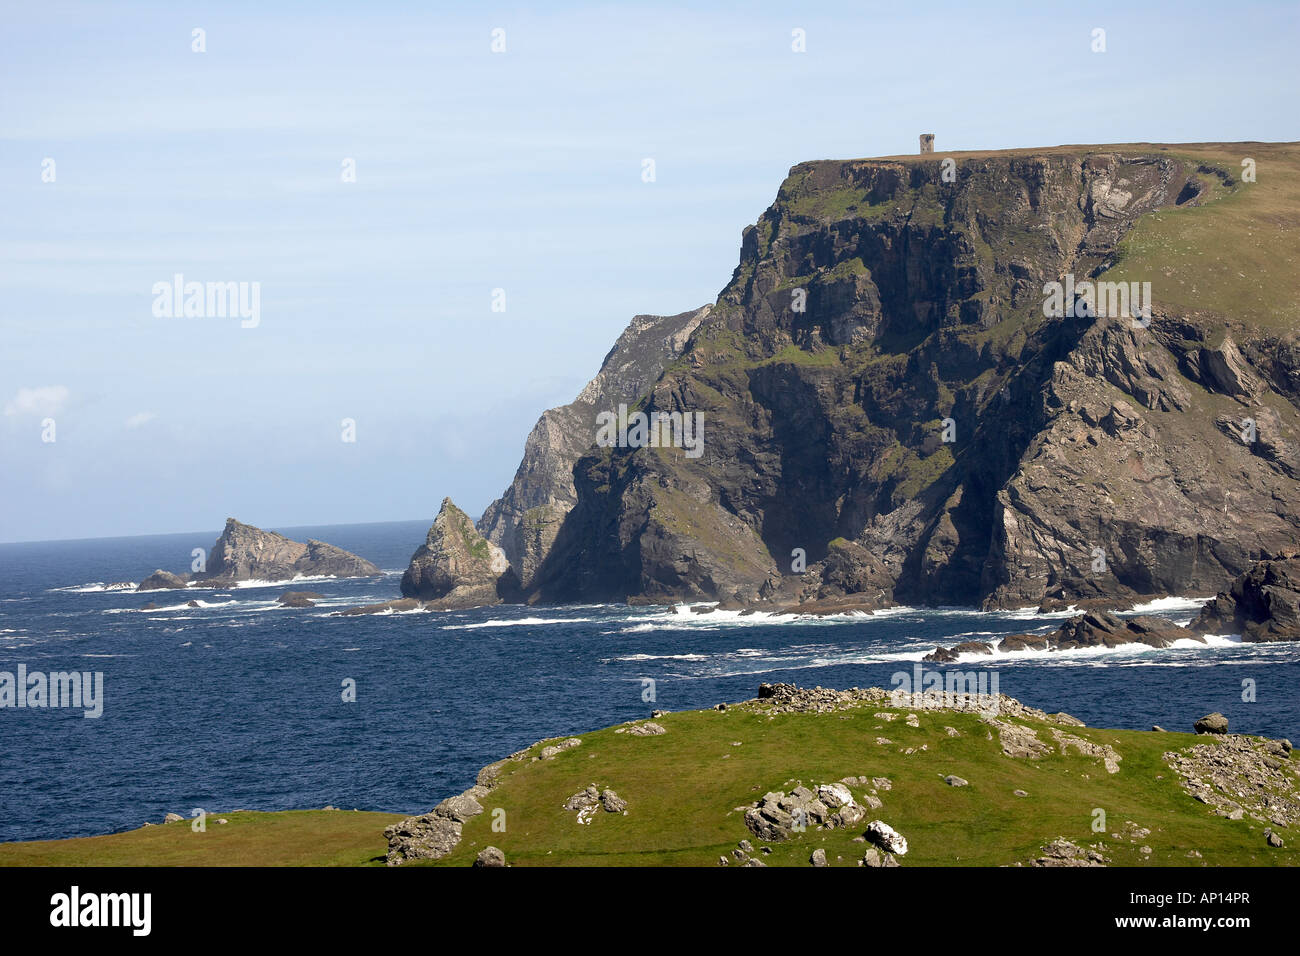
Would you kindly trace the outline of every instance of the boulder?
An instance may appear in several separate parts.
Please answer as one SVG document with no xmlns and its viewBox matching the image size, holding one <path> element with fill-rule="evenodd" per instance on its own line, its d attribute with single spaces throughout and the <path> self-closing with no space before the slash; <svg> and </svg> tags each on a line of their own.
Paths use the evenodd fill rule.
<svg viewBox="0 0 1300 956">
<path fill-rule="evenodd" d="M 871 868 L 879 868 L 898 867 L 899 865 L 892 853 L 884 852 L 874 847 L 866 849 L 860 865 Z"/>
<path fill-rule="evenodd" d="M 1194 723 L 1194 729 L 1197 734 L 1227 734 L 1229 723 L 1227 718 L 1216 711 L 1199 719 Z"/>
<path fill-rule="evenodd" d="M 137 587 L 136 591 L 145 591 L 167 589 L 185 589 L 188 585 L 186 577 L 158 569 L 142 581 Z"/>
<path fill-rule="evenodd" d="M 868 841 L 885 852 L 901 856 L 908 852 L 908 845 L 906 839 L 889 825 L 880 820 L 874 820 L 868 825 L 865 835 Z"/>
<path fill-rule="evenodd" d="M 497 867 L 506 867 L 505 852 L 494 846 L 488 846 L 478 853 L 472 867 L 480 868 Z"/>
<path fill-rule="evenodd" d="M 318 593 L 309 591 L 286 591 L 278 597 L 277 602 L 283 606 L 297 608 L 314 607 L 317 600 L 321 600 L 324 596 Z"/>
<path fill-rule="evenodd" d="M 937 663 L 956 663 L 962 654 L 973 654 L 988 655 L 992 653 L 992 647 L 988 643 L 976 641 L 969 641 L 960 643 L 950 648 L 938 647 L 931 653 L 923 657 L 922 661 Z"/>
</svg>

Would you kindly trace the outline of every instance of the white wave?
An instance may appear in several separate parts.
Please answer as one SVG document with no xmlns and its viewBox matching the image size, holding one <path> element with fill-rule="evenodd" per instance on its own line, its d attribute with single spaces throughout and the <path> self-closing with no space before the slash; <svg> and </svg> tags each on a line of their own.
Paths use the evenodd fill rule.
<svg viewBox="0 0 1300 956">
<path fill-rule="evenodd" d="M 1069 605 L 1065 610 L 1039 612 L 1037 606 L 1030 606 L 1007 611 L 1001 611 L 985 612 L 978 611 L 974 613 L 987 613 L 1017 620 L 1060 619 L 1068 618 L 1079 613 L 1074 605 Z"/>
<path fill-rule="evenodd" d="M 636 662 L 656 660 L 708 660 L 710 656 L 701 654 L 671 654 L 663 655 L 641 654 L 633 654 L 610 659 L 617 662 Z"/>
<path fill-rule="evenodd" d="M 234 587 L 241 589 L 247 589 L 271 587 L 278 587 L 307 582 L 337 580 L 337 575 L 303 575 L 299 574 L 290 579 L 273 581 L 254 579 L 235 582 Z"/>
<path fill-rule="evenodd" d="M 98 593 L 124 591 L 134 591 L 137 586 L 137 582 L 114 582 L 110 583 L 98 582 L 93 582 L 87 584 L 47 589 L 52 592 L 77 593 Z"/>
<path fill-rule="evenodd" d="M 441 629 L 448 630 L 516 626 L 534 626 L 559 624 L 596 623 L 595 619 L 589 618 L 546 618 L 530 617 L 517 619 L 497 619 L 469 624 L 443 625 Z"/>
<path fill-rule="evenodd" d="M 1125 613 L 1146 614 L 1180 611 L 1197 611 L 1213 597 L 1200 598 L 1194 597 L 1165 597 L 1156 599 L 1143 603 L 1134 605 L 1130 612 Z"/>
<path fill-rule="evenodd" d="M 210 602 L 197 599 L 193 602 L 198 606 L 193 608 L 189 603 L 149 608 L 146 612 L 143 608 L 137 609 L 109 609 L 103 613 L 121 613 L 129 611 L 143 611 L 148 614 L 203 609 L 210 609 L 228 607 L 240 603 L 233 599 L 226 601 Z"/>
</svg>

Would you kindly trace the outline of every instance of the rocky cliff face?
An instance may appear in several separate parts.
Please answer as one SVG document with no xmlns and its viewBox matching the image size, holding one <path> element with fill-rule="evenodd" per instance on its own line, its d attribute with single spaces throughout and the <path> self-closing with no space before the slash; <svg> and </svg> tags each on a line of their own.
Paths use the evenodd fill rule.
<svg viewBox="0 0 1300 956">
<path fill-rule="evenodd" d="M 1258 562 L 1203 607 L 1197 618 L 1188 625 L 1188 630 L 1194 633 L 1240 634 L 1247 642 L 1300 641 L 1300 557 L 1293 553 L 1286 557 Z"/>
<path fill-rule="evenodd" d="M 415 552 L 401 582 L 401 593 L 407 599 L 417 599 L 432 608 L 447 609 L 486 606 L 519 600 L 521 596 L 518 577 L 511 567 L 502 549 L 484 539 L 475 528 L 471 519 L 448 498 L 444 498 L 439 512 L 428 533 L 426 543 Z"/>
<path fill-rule="evenodd" d="M 510 487 L 485 510 L 476 526 L 486 539 L 501 548 L 526 587 L 553 543 L 561 524 L 576 501 L 572 468 L 593 443 L 596 433 L 595 417 L 599 411 L 634 404 L 681 353 L 691 335 L 712 309 L 707 306 L 673 316 L 639 315 L 633 318 L 604 360 L 600 370 L 573 402 L 544 412 L 527 439 L 523 458 Z"/>
<path fill-rule="evenodd" d="M 1242 189 L 1228 168 L 1160 150 L 1086 148 L 961 157 L 950 183 L 939 160 L 818 162 L 795 166 L 768 212 L 743 234 L 740 263 L 731 281 L 642 399 L 645 412 L 703 416 L 705 452 L 696 459 L 679 447 L 593 447 L 589 421 L 561 422 L 550 446 L 587 449 L 571 468 L 574 502 L 526 561 L 530 600 L 693 599 L 807 601 L 857 595 L 869 603 L 1027 605 L 1045 600 L 1213 593 L 1264 555 L 1295 542 L 1300 524 L 1297 448 L 1300 354 L 1294 329 L 1259 329 L 1222 311 L 1169 307 L 1161 293 L 1163 271 L 1124 243 L 1143 217 L 1204 215 Z M 1111 276 L 1144 260 L 1153 309 L 1111 302 L 1044 314 L 1049 282 L 1078 283 Z M 528 497 L 510 510 L 517 527 L 535 500 Z M 561 454 L 549 476 L 566 492 Z M 499 506 L 484 522 L 501 540 Z M 595 394 L 583 416 L 613 401 Z"/>
<path fill-rule="evenodd" d="M 299 576 L 329 575 L 339 577 L 373 576 L 381 573 L 379 568 L 370 562 L 335 546 L 313 539 L 304 543 L 228 518 L 224 530 L 208 554 L 205 571 L 197 574 L 176 575 L 160 570 L 144 580 L 136 590 L 150 590 L 187 587 L 190 582 L 219 587 L 250 580 L 269 581 L 289 580 Z"/>
</svg>

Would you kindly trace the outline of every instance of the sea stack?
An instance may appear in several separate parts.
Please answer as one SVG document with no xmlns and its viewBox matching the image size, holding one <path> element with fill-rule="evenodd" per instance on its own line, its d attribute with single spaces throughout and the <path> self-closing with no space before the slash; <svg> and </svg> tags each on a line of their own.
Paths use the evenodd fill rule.
<svg viewBox="0 0 1300 956">
<path fill-rule="evenodd" d="M 182 575 L 159 570 L 144 580 L 136 590 L 148 590 L 185 587 L 192 584 L 214 587 L 228 586 L 243 581 L 286 581 L 302 576 L 364 577 L 380 575 L 380 569 L 371 562 L 335 546 L 313 539 L 305 543 L 228 518 L 224 530 L 208 554 L 205 571 Z"/>
<path fill-rule="evenodd" d="M 503 550 L 487 541 L 476 529 L 468 516 L 448 498 L 443 499 L 440 510 L 428 533 L 426 541 L 414 554 L 401 582 L 401 592 L 404 597 L 419 599 L 435 608 L 450 609 L 485 606 L 518 601 L 520 597 L 519 578 L 511 568 Z"/>
</svg>

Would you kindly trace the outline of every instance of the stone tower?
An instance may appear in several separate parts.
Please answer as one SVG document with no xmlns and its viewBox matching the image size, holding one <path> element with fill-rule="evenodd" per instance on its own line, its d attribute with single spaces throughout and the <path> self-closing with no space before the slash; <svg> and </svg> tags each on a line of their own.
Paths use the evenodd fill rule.
<svg viewBox="0 0 1300 956">
<path fill-rule="evenodd" d="M 926 154 L 933 153 L 934 149 L 934 142 L 935 134 L 931 133 L 920 134 L 920 154 Z"/>
</svg>

